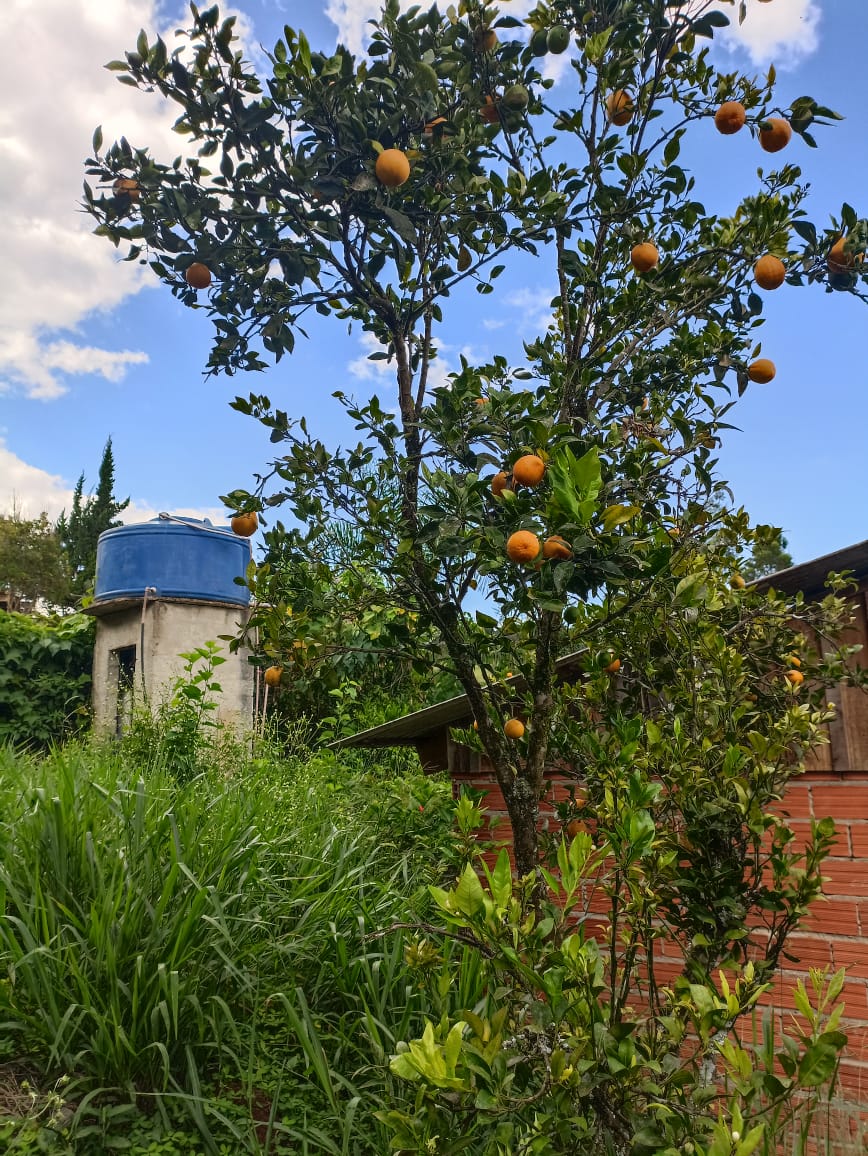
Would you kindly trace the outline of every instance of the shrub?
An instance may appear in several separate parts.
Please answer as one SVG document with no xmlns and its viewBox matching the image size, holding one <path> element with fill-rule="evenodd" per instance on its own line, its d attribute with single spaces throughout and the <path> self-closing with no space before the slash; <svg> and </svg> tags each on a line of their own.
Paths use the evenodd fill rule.
<svg viewBox="0 0 868 1156">
<path fill-rule="evenodd" d="M 6 739 L 20 745 L 44 747 L 82 729 L 89 720 L 89 713 L 94 627 L 93 619 L 79 614 L 42 619 L 11 613 L 0 613 L 0 741 Z"/>
</svg>

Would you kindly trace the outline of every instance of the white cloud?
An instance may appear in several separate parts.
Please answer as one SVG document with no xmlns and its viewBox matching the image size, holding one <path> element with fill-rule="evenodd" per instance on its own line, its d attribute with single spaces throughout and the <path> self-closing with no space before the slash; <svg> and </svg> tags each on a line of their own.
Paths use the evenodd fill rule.
<svg viewBox="0 0 868 1156">
<path fill-rule="evenodd" d="M 383 6 L 382 0 L 327 0 L 325 7 L 325 14 L 337 27 L 338 41 L 346 46 L 351 52 L 359 54 L 364 51 L 369 39 L 370 29 L 367 22 L 380 16 Z M 535 5 L 535 0 L 504 0 L 501 5 L 501 13 L 523 19 Z M 400 0 L 400 7 L 405 10 L 415 5 L 418 0 Z M 445 5 L 441 5 L 441 11 L 445 11 Z"/>
<path fill-rule="evenodd" d="M 781 69 L 794 67 L 806 56 L 815 51 L 819 45 L 819 27 L 821 16 L 819 0 L 781 0 L 777 3 L 762 3 L 758 0 L 748 0 L 748 9 L 745 22 L 739 26 L 736 12 L 728 6 L 722 7 L 731 20 L 731 26 L 722 33 L 721 42 L 730 49 L 746 49 L 755 65 L 766 65 L 773 62 Z"/>
<path fill-rule="evenodd" d="M 53 522 L 63 510 L 70 511 L 74 490 L 65 478 L 29 464 L 12 452 L 0 437 L 0 514 L 8 514 L 16 509 L 23 518 L 36 518 L 44 511 Z M 229 515 L 223 506 L 171 508 L 168 512 L 181 517 L 208 519 L 216 524 L 228 524 Z M 145 499 L 133 499 L 120 518 L 126 524 L 145 521 L 156 517 L 161 511 Z"/>
<path fill-rule="evenodd" d="M 72 498 L 72 489 L 63 478 L 28 464 L 7 448 L 4 441 L 0 440 L 0 513 L 10 513 L 13 509 L 19 511 L 23 517 L 30 518 L 38 517 L 44 510 L 53 521 L 64 508 L 69 509 Z"/>
<path fill-rule="evenodd" d="M 168 513 L 176 517 L 202 520 L 206 519 L 216 525 L 228 525 L 231 514 L 223 506 L 195 507 L 174 507 L 166 511 L 160 510 L 146 502 L 134 499 L 120 517 L 125 524 L 133 524 L 154 519 L 162 512 Z"/>
<path fill-rule="evenodd" d="M 103 66 L 133 47 L 142 27 L 152 40 L 159 31 L 171 47 L 175 28 L 189 23 L 189 14 L 178 0 L 5 0 L 3 37 L 0 41 L 0 204 L 0 250 L 3 254 L 3 277 L 0 283 L 0 390 L 18 388 L 35 398 L 50 399 L 67 391 L 69 375 L 94 372 L 114 381 L 121 380 L 129 366 L 147 360 L 144 352 L 113 348 L 97 349 L 76 340 L 82 324 L 92 313 L 109 311 L 147 285 L 157 285 L 151 273 L 138 265 L 121 262 L 110 244 L 91 235 L 94 222 L 79 209 L 85 158 L 90 155 L 93 129 L 101 122 L 106 143 L 123 136 L 166 160 L 178 154 L 180 138 L 170 128 L 178 113 L 159 98 L 121 85 Z"/>
<path fill-rule="evenodd" d="M 385 351 L 372 333 L 362 333 L 359 343 L 363 349 L 359 356 L 350 361 L 347 367 L 352 376 L 362 381 L 382 381 L 391 386 L 390 398 L 397 398 L 397 389 L 395 383 L 395 364 L 394 359 L 390 362 L 384 359 L 371 361 L 368 356 L 375 351 Z M 480 359 L 480 353 L 468 344 L 457 349 L 441 341 L 436 342 L 437 355 L 429 365 L 427 387 L 429 391 L 449 385 L 450 374 L 456 372 L 457 367 L 447 355 L 451 353 L 456 353 L 473 363 Z"/>
<path fill-rule="evenodd" d="M 507 305 L 521 312 L 522 316 L 519 326 L 519 332 L 526 335 L 529 331 L 537 334 L 546 330 L 552 321 L 553 311 L 551 303 L 556 294 L 553 290 L 542 287 L 533 289 L 523 288 L 509 294 L 504 300 Z"/>
</svg>

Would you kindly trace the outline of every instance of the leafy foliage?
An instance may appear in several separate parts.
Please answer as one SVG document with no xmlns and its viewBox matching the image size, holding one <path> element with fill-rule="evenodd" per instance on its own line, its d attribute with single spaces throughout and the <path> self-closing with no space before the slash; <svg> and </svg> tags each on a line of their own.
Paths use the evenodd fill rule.
<svg viewBox="0 0 868 1156">
<path fill-rule="evenodd" d="M 454 888 L 431 890 L 451 932 L 471 940 L 485 957 L 491 985 L 474 1009 L 427 1023 L 420 1038 L 401 1042 L 390 1063 L 392 1073 L 417 1089 L 412 1110 L 396 1107 L 379 1114 L 393 1132 L 392 1151 L 472 1152 L 492 1156 L 507 1150 L 542 1154 L 627 1151 L 747 1156 L 762 1143 L 765 1151 L 775 1151 L 776 1134 L 767 1134 L 769 1110 L 773 1121 L 812 1114 L 816 1104 L 811 1088 L 832 1081 L 846 1036 L 837 1029 L 842 1009 L 834 1004 L 843 984 L 843 971 L 832 979 L 812 972 L 813 1002 L 801 984 L 795 998 L 800 1013 L 795 1033 L 778 1040 L 769 1019 L 760 1050 L 727 1038 L 735 1022 L 753 1007 L 764 989 L 751 963 L 734 975 L 720 971 L 716 985 L 693 983 L 682 977 L 661 991 L 653 1013 L 643 999 L 654 975 L 653 955 L 643 955 L 638 969 L 625 950 L 619 959 L 632 974 L 632 1007 L 623 1010 L 607 976 L 607 949 L 595 937 L 583 890 L 596 885 L 611 848 L 583 832 L 558 847 L 556 872 L 546 874 L 550 900 L 531 914 L 514 884 L 506 850 L 481 879 L 469 864 Z M 653 855 L 652 840 L 642 836 L 638 810 L 631 825 L 636 857 Z M 808 1103 L 792 1097 L 797 1088 L 808 1089 Z M 461 984 L 461 962 L 453 970 L 453 982 Z M 802 1151 L 811 1127 L 805 1120 Z M 610 951 L 622 950 L 612 936 Z"/>
<path fill-rule="evenodd" d="M 26 746 L 47 746 L 83 729 L 89 720 L 94 621 L 83 615 L 70 615 L 54 619 L 36 618 L 10 613 L 0 613 L 0 739 Z"/>
</svg>

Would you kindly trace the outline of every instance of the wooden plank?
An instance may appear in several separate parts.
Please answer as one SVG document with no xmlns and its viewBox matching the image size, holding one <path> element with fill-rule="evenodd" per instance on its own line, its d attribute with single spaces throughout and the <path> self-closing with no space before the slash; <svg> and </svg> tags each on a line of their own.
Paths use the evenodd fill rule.
<svg viewBox="0 0 868 1156">
<path fill-rule="evenodd" d="M 868 693 L 856 687 L 843 686 L 841 690 L 843 719 L 847 742 L 849 767 L 854 771 L 868 771 Z M 854 601 L 854 622 L 851 629 L 847 631 L 843 640 L 848 645 L 859 645 L 863 648 L 847 662 L 851 668 L 867 665 L 868 661 L 868 608 L 866 604 L 866 591 L 862 590 Z"/>
<path fill-rule="evenodd" d="M 828 741 L 809 752 L 806 758 L 805 765 L 806 772 L 828 772 L 833 770 L 833 760 L 834 754 L 832 746 L 832 737 L 828 723 L 822 727 Z M 801 625 L 798 627 L 805 636 L 810 647 L 819 653 L 821 644 L 814 630 Z M 835 704 L 840 711 L 840 702 Z"/>
</svg>

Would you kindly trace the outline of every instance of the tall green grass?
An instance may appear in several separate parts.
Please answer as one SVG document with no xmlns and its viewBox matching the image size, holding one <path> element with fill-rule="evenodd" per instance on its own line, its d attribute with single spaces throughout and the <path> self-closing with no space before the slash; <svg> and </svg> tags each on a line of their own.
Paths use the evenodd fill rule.
<svg viewBox="0 0 868 1156">
<path fill-rule="evenodd" d="M 449 786 L 406 768 L 344 767 L 331 757 L 249 758 L 230 772 L 225 763 L 180 784 L 159 751 L 145 761 L 115 747 L 75 745 L 38 757 L 0 750 L 0 1042 L 1 1054 L 39 1072 L 43 1088 L 70 1076 L 65 1093 L 75 1113 L 70 1124 L 82 1152 L 108 1150 L 114 1137 L 135 1132 L 143 1104 L 167 1130 L 181 1117 L 193 1123 L 206 1151 L 380 1152 L 386 1149 L 373 1113 L 392 1096 L 386 1057 L 433 1009 L 404 960 L 404 934 L 389 927 L 418 918 L 425 909 L 425 884 L 450 872 Z"/>
</svg>

